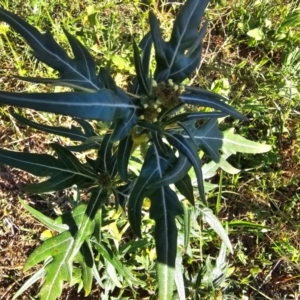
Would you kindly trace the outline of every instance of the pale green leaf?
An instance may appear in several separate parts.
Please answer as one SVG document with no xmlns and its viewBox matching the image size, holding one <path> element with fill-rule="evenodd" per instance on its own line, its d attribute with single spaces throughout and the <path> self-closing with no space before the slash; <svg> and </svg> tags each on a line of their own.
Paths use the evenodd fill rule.
<svg viewBox="0 0 300 300">
<path fill-rule="evenodd" d="M 17 299 L 17 297 L 18 297 L 34 284 L 37 281 L 43 278 L 45 274 L 45 269 L 43 266 L 42 268 L 33 274 L 21 287 L 14 295 L 12 299 L 13 300 Z"/>
<path fill-rule="evenodd" d="M 234 129 L 232 128 L 223 132 L 223 143 L 222 150 L 225 154 L 226 153 L 236 154 L 237 152 L 254 154 L 267 152 L 271 150 L 271 146 L 266 144 L 262 144 L 257 142 L 251 141 L 239 135 L 234 133 Z"/>
<path fill-rule="evenodd" d="M 208 223 L 213 230 L 215 231 L 225 244 L 230 251 L 232 254 L 233 252 L 232 246 L 227 233 L 220 222 L 218 218 L 214 215 L 212 210 L 206 207 L 199 207 L 198 209 L 200 210 L 202 217 L 203 221 Z"/>
<path fill-rule="evenodd" d="M 253 38 L 257 41 L 261 41 L 264 37 L 264 34 L 261 28 L 254 28 L 256 29 L 249 30 L 247 33 L 247 35 Z"/>
<path fill-rule="evenodd" d="M 182 257 L 182 253 L 181 255 L 180 249 L 177 249 L 176 263 L 175 266 L 175 282 L 179 299 L 180 300 L 186 300 L 185 289 L 183 274 Z"/>
<path fill-rule="evenodd" d="M 161 300 L 172 300 L 174 282 L 175 274 L 175 270 L 174 268 L 162 263 L 158 262 L 157 265 L 158 286 L 159 292 L 158 298 Z"/>
<path fill-rule="evenodd" d="M 46 216 L 45 215 L 26 204 L 25 201 L 20 198 L 19 199 L 19 200 L 24 208 L 30 212 L 37 220 L 43 224 L 48 228 L 52 230 L 60 233 L 64 231 L 69 229 L 69 226 L 65 224 L 60 224 L 56 223 L 56 221 Z"/>
</svg>

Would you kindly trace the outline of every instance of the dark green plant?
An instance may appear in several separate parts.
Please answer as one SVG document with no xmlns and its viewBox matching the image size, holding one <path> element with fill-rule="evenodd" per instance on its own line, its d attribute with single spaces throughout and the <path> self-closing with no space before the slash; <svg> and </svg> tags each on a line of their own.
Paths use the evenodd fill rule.
<svg viewBox="0 0 300 300">
<path fill-rule="evenodd" d="M 25 266 L 25 271 L 43 261 L 45 265 L 25 284 L 21 291 L 40 278 L 45 278 L 40 294 L 41 299 L 56 299 L 61 293 L 64 282 L 73 283 L 75 278 L 86 294 L 90 294 L 93 276 L 101 284 L 96 256 L 100 256 L 111 264 L 130 286 L 137 286 L 142 282 L 116 259 L 101 231 L 104 224 L 103 209 L 110 196 L 114 196 L 116 207 L 121 206 L 127 213 L 131 228 L 137 236 L 141 238 L 142 206 L 145 198 L 151 199 L 150 218 L 155 220 L 154 236 L 157 255 L 158 299 L 171 299 L 173 292 L 175 265 L 177 250 L 177 233 L 176 218 L 184 212 L 176 192 L 182 194 L 193 206 L 195 194 L 202 203 L 202 216 L 220 236 L 228 248 L 232 251 L 226 232 L 208 207 L 206 201 L 200 153 L 206 153 L 214 162 L 213 170 L 220 166 L 231 173 L 236 170 L 227 163 L 226 157 L 239 151 L 254 153 L 269 151 L 269 147 L 248 141 L 228 130 L 223 132 L 218 129 L 219 119 L 229 115 L 242 121 L 247 119 L 226 103 L 227 99 L 219 95 L 200 88 L 186 86 L 181 83 L 198 67 L 201 57 L 202 42 L 207 26 L 207 20 L 198 31 L 208 0 L 188 0 L 177 15 L 170 40 L 166 43 L 162 37 L 158 20 L 151 11 L 149 16 L 150 32 L 145 35 L 138 47 L 133 40 L 134 63 L 137 75 L 127 92 L 120 89 L 104 67 L 97 72 L 95 62 L 84 46 L 64 29 L 73 52 L 73 59 L 57 44 L 50 32 L 42 33 L 11 12 L 0 8 L 0 18 L 21 34 L 32 49 L 33 56 L 59 72 L 59 78 L 18 77 L 25 81 L 70 87 L 73 91 L 56 93 L 22 93 L 0 92 L 0 103 L 71 116 L 80 125 L 69 128 L 44 126 L 13 113 L 17 120 L 34 128 L 65 137 L 81 143 L 76 146 L 63 146 L 56 143 L 49 144 L 56 155 L 16 152 L 0 149 L 0 162 L 25 170 L 35 176 L 46 177 L 45 181 L 25 187 L 25 191 L 31 193 L 43 193 L 65 189 L 73 186 L 90 194 L 89 202 L 84 203 L 78 202 L 72 212 L 53 220 L 24 204 L 35 217 L 58 234 L 47 240 L 31 254 Z M 107 132 L 100 136 L 87 120 L 98 120 L 107 125 Z M 71 152 L 78 152 L 95 149 L 95 159 L 87 158 L 84 163 Z M 137 154 L 142 158 L 139 176 L 130 170 L 130 162 Z M 153 78 L 150 71 L 151 45 L 154 44 L 156 67 Z M 189 172 L 192 167 L 196 175 L 198 192 L 194 190 Z M 194 112 L 185 112 L 186 105 L 196 108 Z M 79 264 L 81 268 L 74 268 L 74 264 Z"/>
</svg>

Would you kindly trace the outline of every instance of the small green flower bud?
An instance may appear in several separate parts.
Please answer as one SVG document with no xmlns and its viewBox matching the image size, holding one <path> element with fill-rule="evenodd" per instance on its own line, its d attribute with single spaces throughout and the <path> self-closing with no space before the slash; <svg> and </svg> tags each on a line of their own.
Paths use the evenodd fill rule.
<svg viewBox="0 0 300 300">
<path fill-rule="evenodd" d="M 157 82 L 154 80 L 152 80 L 152 87 L 157 87 Z"/>
<path fill-rule="evenodd" d="M 143 105 L 144 109 L 148 108 L 150 106 L 146 103 L 144 104 Z"/>
<path fill-rule="evenodd" d="M 141 115 L 140 118 L 140 120 L 144 120 L 145 119 L 144 115 Z"/>
<path fill-rule="evenodd" d="M 157 110 L 158 114 L 159 113 L 162 111 L 161 107 L 158 107 Z"/>
<path fill-rule="evenodd" d="M 174 84 L 172 79 L 168 79 L 168 84 L 171 86 L 175 85 Z"/>
<path fill-rule="evenodd" d="M 158 104 L 153 104 L 153 108 L 156 109 L 158 108 Z"/>
<path fill-rule="evenodd" d="M 153 121 L 153 123 L 157 122 L 157 118 L 155 118 L 151 121 Z"/>
</svg>

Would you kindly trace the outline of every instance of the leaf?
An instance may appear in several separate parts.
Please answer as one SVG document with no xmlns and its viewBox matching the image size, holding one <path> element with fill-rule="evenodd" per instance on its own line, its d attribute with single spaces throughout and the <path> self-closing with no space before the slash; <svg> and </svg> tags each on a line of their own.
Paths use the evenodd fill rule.
<svg viewBox="0 0 300 300">
<path fill-rule="evenodd" d="M 213 177 L 216 173 L 216 171 L 220 168 L 226 172 L 233 175 L 238 173 L 242 170 L 235 168 L 229 164 L 226 160 L 230 155 L 231 154 L 222 154 L 219 159 L 218 162 L 213 161 L 213 160 L 206 164 L 202 167 L 203 176 L 205 179 Z"/>
<path fill-rule="evenodd" d="M 65 224 L 59 224 L 55 222 L 56 221 L 46 216 L 40 212 L 26 204 L 25 201 L 19 198 L 19 200 L 24 208 L 35 218 L 40 222 L 46 226 L 48 228 L 54 231 L 61 233 L 69 229 L 69 226 Z"/>
<path fill-rule="evenodd" d="M 194 169 L 197 177 L 198 187 L 201 200 L 205 203 L 206 203 L 206 199 L 204 191 L 203 178 L 201 167 L 201 161 L 195 148 L 192 144 L 189 144 L 187 140 L 181 135 L 174 133 L 176 134 L 165 133 L 166 136 L 171 145 L 175 147 L 177 149 L 188 158 Z"/>
<path fill-rule="evenodd" d="M 218 165 L 220 167 L 231 174 L 235 174 L 239 172 L 239 170 L 232 167 L 220 154 L 220 149 L 224 154 L 228 154 L 227 157 L 231 154 L 236 154 L 237 152 L 250 153 L 263 153 L 268 151 L 272 148 L 268 145 L 259 143 L 248 140 L 237 134 L 234 134 L 234 129 L 229 129 L 225 131 L 221 132 L 218 127 L 218 119 L 211 119 L 197 129 L 193 123 L 186 123 L 193 135 L 193 137 L 196 142 L 198 147 L 200 148 L 215 161 Z M 189 135 L 184 133 L 183 135 L 186 139 L 190 139 Z"/>
<path fill-rule="evenodd" d="M 17 299 L 20 295 L 24 293 L 26 290 L 34 285 L 34 283 L 43 278 L 45 274 L 45 270 L 43 266 L 41 269 L 40 269 L 36 272 L 27 280 L 26 281 L 18 290 L 14 295 L 12 299 L 13 300 Z"/>
<path fill-rule="evenodd" d="M 78 185 L 79 187 L 89 185 L 97 180 L 96 174 L 93 173 L 91 169 L 81 164 L 75 156 L 58 144 L 51 144 L 50 146 L 55 149 L 59 156 L 57 159 L 49 155 L 41 154 L 17 152 L 1 149 L 0 150 L 0 162 L 1 162 L 28 172 L 36 176 L 45 177 L 50 177 L 50 179 L 40 183 L 26 186 L 25 190 L 29 192 L 46 192 L 64 189 L 73 185 L 74 184 Z M 65 163 L 69 160 L 68 164 Z"/>
<path fill-rule="evenodd" d="M 159 26 L 159 22 L 153 12 L 149 11 L 149 20 L 151 35 L 154 44 L 155 50 L 155 55 L 157 64 L 162 64 L 160 65 L 164 66 L 168 65 L 167 58 L 165 52 L 165 48 L 166 46 L 161 34 L 161 31 Z"/>
<path fill-rule="evenodd" d="M 65 32 L 70 43 L 75 57 L 75 59 L 71 59 L 67 54 L 56 42 L 51 33 L 47 31 L 45 34 L 42 34 L 35 28 L 16 15 L 0 7 L 0 18 L 11 26 L 16 31 L 23 36 L 23 37 L 33 50 L 33 55 L 38 59 L 53 68 L 59 71 L 60 75 L 60 81 L 64 82 L 66 85 L 70 84 L 70 86 L 82 87 L 94 90 L 100 90 L 100 83 L 94 73 L 95 71 L 95 65 L 90 55 L 79 42 L 66 31 Z M 49 84 L 52 83 L 50 78 Z"/>
<path fill-rule="evenodd" d="M 256 154 L 259 153 L 263 153 L 267 152 L 271 150 L 271 146 L 266 144 L 262 144 L 257 142 L 251 141 L 239 135 L 234 133 L 234 129 L 232 128 L 223 132 L 223 145 L 222 149 L 225 153 L 229 153 L 236 154 L 237 152 L 248 153 Z"/>
<path fill-rule="evenodd" d="M 201 207 L 199 206 L 198 208 L 202 216 L 203 221 L 208 223 L 210 226 L 218 235 L 222 240 L 231 253 L 233 253 L 233 251 L 232 246 L 227 233 L 218 219 L 213 213 L 212 210 L 206 207 Z"/>
<path fill-rule="evenodd" d="M 113 141 L 111 142 L 115 142 L 120 140 L 127 136 L 132 128 L 136 123 L 137 122 L 137 118 L 136 111 L 132 109 L 128 110 L 126 112 L 126 115 L 124 111 L 124 113 L 123 118 L 119 119 L 116 120 L 115 124 L 115 128 L 113 132 L 111 140 Z"/>
<path fill-rule="evenodd" d="M 106 173 L 108 169 L 107 165 L 112 156 L 113 143 L 111 142 L 112 134 L 110 133 L 114 128 L 114 123 L 108 130 L 108 131 L 104 136 L 102 140 L 102 142 L 98 151 L 97 158 L 95 164 L 95 169 L 94 167 L 95 172 L 102 171 L 100 172 Z"/>
<path fill-rule="evenodd" d="M 180 83 L 192 73 L 199 64 L 201 57 L 202 40 L 206 31 L 207 25 L 206 21 L 198 34 L 198 28 L 204 12 L 204 10 L 208 3 L 208 0 L 201 1 L 195 0 L 188 0 L 180 11 L 175 20 L 171 37 L 170 42 L 164 42 L 161 36 L 158 22 L 154 15 L 150 13 L 150 19 L 149 19 L 152 37 L 154 43 L 156 54 L 157 67 L 155 71 L 155 79 L 159 82 L 171 79 L 176 83 Z"/>
<path fill-rule="evenodd" d="M 58 159 L 60 166 L 55 175 L 51 176 L 51 178 L 43 182 L 36 184 L 26 186 L 25 189 L 28 192 L 39 193 L 51 191 L 58 191 L 76 184 L 79 188 L 84 187 L 88 187 L 96 181 L 97 176 L 90 168 L 83 164 L 68 150 L 62 146 L 56 143 L 54 143 L 49 145 L 54 149 L 58 156 Z"/>
<path fill-rule="evenodd" d="M 191 164 L 188 158 L 184 155 L 180 154 L 178 158 L 174 155 L 174 158 L 171 160 L 174 160 L 173 164 L 170 163 L 170 169 L 166 174 L 166 175 L 160 178 L 147 187 L 150 189 L 157 189 L 161 187 L 176 183 L 182 179 L 187 173 L 191 167 Z"/>
<path fill-rule="evenodd" d="M 178 122 L 180 122 L 192 120 L 206 119 L 217 118 L 222 118 L 227 116 L 228 114 L 220 112 L 195 112 L 193 113 L 181 113 L 169 119 L 165 122 L 164 121 L 164 126 Z"/>
<path fill-rule="evenodd" d="M 130 192 L 132 188 L 132 183 L 130 183 L 128 184 L 122 185 L 117 187 L 117 188 L 113 190 L 114 195 L 116 199 L 115 198 L 116 203 L 116 207 L 118 207 L 118 205 L 122 205 L 121 206 L 125 212 L 125 206 L 129 197 Z"/>
<path fill-rule="evenodd" d="M 67 128 L 59 126 L 50 126 L 37 123 L 29 120 L 16 113 L 11 113 L 11 114 L 14 118 L 20 122 L 29 126 L 36 129 L 41 130 L 45 132 L 50 133 L 61 136 L 66 137 L 74 141 L 82 141 L 82 142 L 86 141 L 88 137 L 95 136 L 95 132 L 83 132 L 80 128 L 73 125 L 72 124 L 71 128 Z M 79 119 L 75 119 L 76 122 Z"/>
<path fill-rule="evenodd" d="M 190 248 L 190 238 L 192 219 L 192 210 L 191 206 L 184 202 L 182 204 L 184 212 L 183 219 L 183 224 L 184 242 L 183 244 L 185 252 L 187 252 L 188 248 L 189 246 Z"/>
<path fill-rule="evenodd" d="M 106 68 L 100 67 L 99 74 L 98 72 L 98 77 L 101 82 L 103 82 L 105 88 L 114 91 L 116 93 L 118 88 L 116 84 L 111 76 L 109 72 L 109 67 Z"/>
<path fill-rule="evenodd" d="M 196 94 L 194 93 L 183 93 L 179 98 L 182 102 L 187 104 L 213 108 L 221 111 L 237 119 L 246 120 L 248 119 L 243 115 L 227 104 L 217 99 L 217 95 L 214 97 L 209 96 L 205 93 L 206 94 L 201 94 L 201 92 L 200 92 Z"/>
<path fill-rule="evenodd" d="M 177 252 L 175 270 L 175 280 L 177 291 L 179 298 L 179 300 L 186 300 L 185 289 L 183 274 L 182 257 L 182 256 L 179 249 L 178 248 Z"/>
<path fill-rule="evenodd" d="M 147 85 L 150 86 L 151 82 L 149 77 L 149 73 L 150 59 L 151 55 L 152 41 L 151 32 L 149 31 L 143 38 L 139 44 L 139 46 L 142 50 L 141 64 L 142 66 L 145 78 L 147 78 Z M 140 88 L 137 76 L 134 79 L 133 84 L 128 86 L 128 91 L 134 94 L 140 94 Z"/>
<path fill-rule="evenodd" d="M 142 63 L 140 58 L 139 51 L 139 50 L 134 40 L 133 41 L 134 59 L 135 67 L 137 75 L 138 82 L 140 86 L 142 93 L 149 96 L 150 95 L 150 91 L 148 83 L 148 74 L 144 71 Z"/>
<path fill-rule="evenodd" d="M 176 17 L 173 27 L 170 43 L 175 50 L 174 57 L 178 51 L 181 53 L 192 46 L 195 42 L 198 36 L 198 28 L 204 13 L 204 11 L 210 0 L 188 0 L 179 12 Z"/>
<path fill-rule="evenodd" d="M 65 251 L 60 253 L 55 256 L 51 262 L 45 268 L 46 272 L 45 279 L 41 288 L 39 295 L 42 300 L 55 300 L 61 295 L 64 281 L 71 281 L 71 267 L 68 262 L 68 258 L 69 254 L 72 250 L 72 239 L 66 239 L 64 244 L 60 245 L 64 247 Z"/>
<path fill-rule="evenodd" d="M 53 300 L 61 295 L 64 280 L 70 282 L 72 278 L 72 264 L 75 259 L 83 260 L 89 269 L 83 270 L 82 276 L 86 290 L 86 294 L 90 290 L 89 285 L 91 281 L 91 274 L 93 266 L 93 261 L 91 253 L 86 246 L 83 246 L 86 239 L 89 239 L 94 229 L 94 217 L 101 204 L 105 202 L 107 199 L 106 193 L 101 189 L 94 189 L 91 194 L 88 205 L 82 204 L 76 207 L 68 217 L 62 216 L 60 219 L 64 221 L 69 226 L 70 230 L 62 232 L 62 233 L 47 240 L 30 255 L 24 267 L 25 271 L 42 261 L 51 257 L 52 259 L 45 267 L 45 279 L 42 287 L 40 293 L 41 300 Z M 80 257 L 79 251 L 81 251 L 82 257 Z"/>
<path fill-rule="evenodd" d="M 261 41 L 264 37 L 264 34 L 261 28 L 254 28 L 256 29 L 249 30 L 247 33 L 247 35 L 253 38 L 257 41 Z"/>
<path fill-rule="evenodd" d="M 169 162 L 165 157 L 161 156 L 156 146 L 153 143 L 149 148 L 145 157 L 144 162 L 140 174 L 135 183 L 131 191 L 128 202 L 128 218 L 131 226 L 133 230 L 137 236 L 141 237 L 141 211 L 144 198 L 149 196 L 153 191 L 147 188 L 153 182 L 164 175 L 169 166 Z"/>
<path fill-rule="evenodd" d="M 187 173 L 183 178 L 175 183 L 175 185 L 179 192 L 193 205 L 194 205 L 194 195 L 193 188 L 190 176 Z"/>
<path fill-rule="evenodd" d="M 208 155 L 217 163 L 220 159 L 220 155 L 219 151 L 222 147 L 223 143 L 223 133 L 219 130 L 218 125 L 218 119 L 210 119 L 203 125 L 198 128 L 197 129 L 194 125 L 191 129 L 192 133 L 193 133 L 194 141 L 196 141 L 198 147 L 202 150 Z M 184 135 L 184 137 L 189 139 L 190 137 L 188 135 Z"/>
<path fill-rule="evenodd" d="M 63 29 L 63 30 L 71 46 L 75 59 L 77 62 L 77 67 L 79 62 L 81 63 L 81 69 L 80 67 L 81 74 L 91 82 L 97 82 L 96 75 L 96 65 L 94 60 L 90 53 L 87 50 L 81 43 L 81 42 L 74 37 L 64 28 Z"/>
<path fill-rule="evenodd" d="M 81 278 L 83 286 L 85 293 L 85 297 L 89 295 L 91 291 L 93 280 L 93 272 L 94 260 L 90 243 L 88 242 L 84 242 L 80 250 L 76 255 L 75 257 L 75 261 L 79 263 L 81 268 Z"/>
<path fill-rule="evenodd" d="M 123 264 L 121 263 L 119 259 L 108 247 L 103 244 L 105 243 L 100 243 L 94 242 L 94 245 L 97 250 L 103 257 L 106 260 L 117 270 L 118 274 L 120 274 L 125 279 L 129 286 L 143 284 L 143 282 L 138 279 L 139 278 L 134 277 L 132 272 Z"/>
<path fill-rule="evenodd" d="M 128 166 L 131 153 L 133 144 L 133 140 L 130 134 L 128 136 L 121 140 L 119 143 L 117 155 L 117 166 L 118 172 L 121 178 L 124 182 L 128 182 Z"/>
<path fill-rule="evenodd" d="M 300 12 L 299 8 L 298 10 L 296 9 L 295 11 L 291 11 L 291 13 L 287 15 L 283 21 L 280 25 L 279 32 L 287 27 L 292 27 L 296 28 L 300 23 Z"/>
<path fill-rule="evenodd" d="M 152 38 L 150 30 L 143 38 L 140 43 L 139 46 L 142 50 L 142 59 L 141 57 L 143 69 L 148 78 L 148 76 L 150 64 L 151 50 L 153 41 Z"/>
<path fill-rule="evenodd" d="M 176 215 L 183 214 L 183 210 L 176 193 L 166 186 L 155 191 L 149 196 L 151 200 L 150 214 L 150 218 L 155 220 L 155 225 L 154 234 L 157 256 L 157 270 L 159 294 L 158 295 L 159 299 L 172 299 L 175 271 L 175 264 L 177 248 L 177 230 L 175 220 Z"/>
<path fill-rule="evenodd" d="M 146 239 L 138 239 L 136 240 L 132 240 L 128 242 L 127 243 L 120 246 L 119 253 L 121 253 L 123 255 L 130 253 L 134 253 L 138 251 L 140 249 L 146 249 L 146 246 L 150 245 L 150 242 Z"/>
<path fill-rule="evenodd" d="M 128 110 L 136 111 L 139 108 L 133 104 L 128 102 L 128 99 L 120 98 L 114 93 L 111 90 L 103 89 L 95 93 L 83 93 L 73 92 L 51 93 L 22 93 L 0 92 L 0 103 L 10 105 L 34 109 L 40 111 L 55 113 L 86 119 L 100 120 L 105 121 L 112 121 L 124 118 L 124 115 L 128 117 Z"/>
</svg>

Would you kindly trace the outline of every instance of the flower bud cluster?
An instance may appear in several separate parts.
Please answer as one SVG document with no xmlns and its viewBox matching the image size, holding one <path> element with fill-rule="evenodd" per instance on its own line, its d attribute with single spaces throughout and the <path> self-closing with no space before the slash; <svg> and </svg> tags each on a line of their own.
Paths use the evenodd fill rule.
<svg viewBox="0 0 300 300">
<path fill-rule="evenodd" d="M 146 121 L 155 123 L 158 119 L 161 112 L 171 109 L 176 106 L 180 103 L 179 96 L 184 91 L 184 87 L 180 85 L 174 84 L 171 78 L 167 82 L 163 82 L 157 83 L 154 79 L 152 82 L 152 93 L 151 97 L 141 97 L 141 103 L 144 109 L 143 113 L 140 117 L 141 120 L 146 120 Z"/>
</svg>

